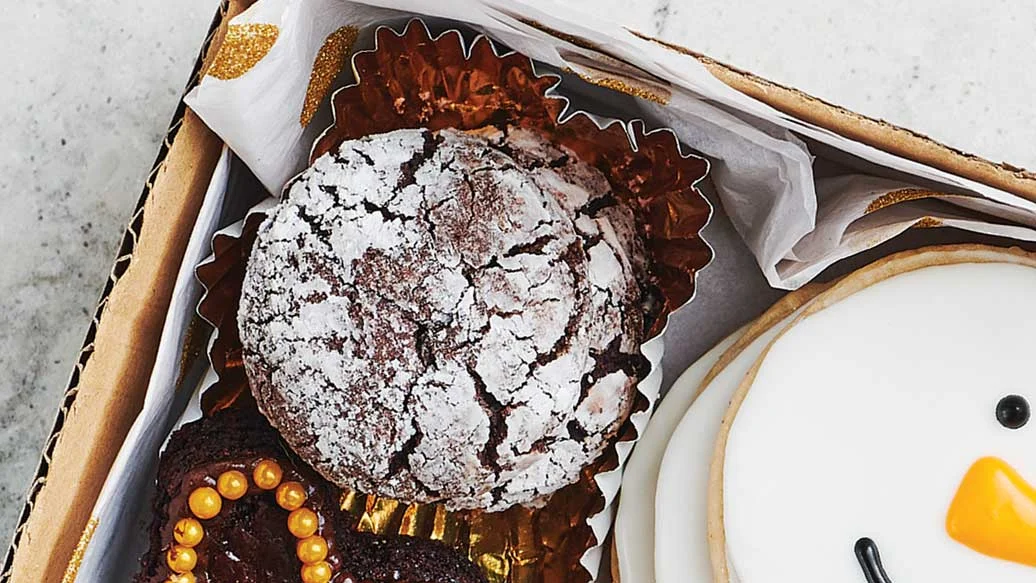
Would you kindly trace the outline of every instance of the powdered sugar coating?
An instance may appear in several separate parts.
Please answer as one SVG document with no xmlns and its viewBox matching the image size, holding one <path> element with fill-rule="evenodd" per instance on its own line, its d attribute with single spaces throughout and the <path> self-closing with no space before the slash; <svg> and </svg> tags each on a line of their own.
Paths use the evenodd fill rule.
<svg viewBox="0 0 1036 583">
<path fill-rule="evenodd" d="M 402 130 L 348 142 L 320 158 L 288 188 L 284 199 L 262 224 L 248 264 L 238 317 L 246 368 L 261 410 L 302 457 L 337 485 L 406 501 L 445 502 L 448 507 L 499 510 L 518 504 L 532 504 L 578 478 L 579 472 L 599 455 L 628 415 L 644 360 L 639 354 L 644 328 L 645 253 L 631 212 L 616 202 L 602 173 L 532 133 L 514 129 L 478 132 Z"/>
</svg>

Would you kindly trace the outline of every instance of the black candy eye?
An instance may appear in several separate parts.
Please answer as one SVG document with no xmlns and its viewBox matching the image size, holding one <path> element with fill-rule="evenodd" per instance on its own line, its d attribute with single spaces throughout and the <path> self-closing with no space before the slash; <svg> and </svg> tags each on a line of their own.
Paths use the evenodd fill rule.
<svg viewBox="0 0 1036 583">
<path fill-rule="evenodd" d="M 998 403 L 996 409 L 996 416 L 999 423 L 1006 428 L 1013 429 L 1018 429 L 1025 425 L 1030 420 L 1030 408 L 1028 402 L 1024 397 L 1017 395 L 1009 395 L 1002 398 Z"/>
</svg>

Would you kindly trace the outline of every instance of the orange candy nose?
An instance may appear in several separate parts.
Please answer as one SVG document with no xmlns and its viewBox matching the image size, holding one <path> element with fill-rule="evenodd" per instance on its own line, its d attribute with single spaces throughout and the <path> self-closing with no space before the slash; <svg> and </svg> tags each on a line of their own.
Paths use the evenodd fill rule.
<svg viewBox="0 0 1036 583">
<path fill-rule="evenodd" d="M 1009 464 L 995 457 L 986 457 L 975 462 L 965 475 L 947 513 L 946 528 L 950 537 L 978 552 L 993 557 L 1036 567 L 1036 490 L 1023 479 Z"/>
</svg>

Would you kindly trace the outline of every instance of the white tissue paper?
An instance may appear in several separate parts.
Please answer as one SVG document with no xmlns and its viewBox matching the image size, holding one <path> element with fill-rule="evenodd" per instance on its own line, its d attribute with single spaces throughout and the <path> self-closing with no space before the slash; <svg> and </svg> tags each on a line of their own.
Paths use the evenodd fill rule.
<svg viewBox="0 0 1036 583">
<path fill-rule="evenodd" d="M 872 148 L 800 121 L 736 91 L 714 78 L 696 58 L 648 40 L 616 24 L 598 21 L 543 0 L 535 0 L 535 5 L 499 0 L 472 0 L 432 3 L 409 0 L 306 0 L 261 0 L 233 21 L 233 25 L 272 24 L 280 31 L 268 53 L 243 75 L 229 80 L 207 76 L 187 98 L 188 104 L 230 145 L 272 193 L 279 193 L 285 182 L 303 169 L 313 138 L 324 128 L 318 121 L 327 119 L 327 96 L 323 96 L 324 113 L 305 128 L 300 121 L 315 59 L 329 37 L 346 26 L 364 30 L 377 23 L 399 23 L 409 15 L 451 19 L 484 33 L 543 64 L 593 81 L 616 80 L 654 92 L 664 104 L 638 98 L 640 112 L 650 124 L 673 128 L 684 143 L 711 158 L 714 170 L 712 177 L 725 210 L 773 287 L 796 289 L 839 258 L 870 248 L 926 217 L 927 206 L 910 201 L 901 202 L 898 212 L 881 214 L 855 225 L 865 215 L 851 212 L 860 196 L 883 196 L 871 186 L 856 188 L 866 177 L 816 181 L 809 151 L 798 135 L 824 143 L 879 166 L 917 176 L 920 182 L 937 184 L 939 190 L 997 203 L 970 214 L 970 219 L 941 220 L 937 224 L 984 232 L 1009 233 L 1030 240 L 1036 235 L 1031 229 L 1005 229 L 983 213 L 997 212 L 992 216 L 1028 224 L 1036 217 L 1036 203 Z M 897 190 L 916 187 L 903 183 L 886 185 Z M 363 32 L 354 48 L 365 48 Z M 960 202 L 953 197 L 943 197 L 952 205 Z M 878 217 L 896 221 L 881 224 Z"/>
<path fill-rule="evenodd" d="M 139 455 L 141 450 L 148 451 L 147 443 L 166 439 L 181 408 L 175 401 L 182 400 L 183 388 L 190 389 L 207 385 L 202 376 L 204 368 L 184 361 L 183 357 L 188 339 L 188 331 L 203 290 L 195 278 L 195 267 L 211 252 L 210 240 L 218 225 L 220 211 L 230 175 L 231 155 L 225 147 L 213 174 L 176 278 L 169 309 L 163 328 L 143 407 L 121 446 L 91 513 L 91 521 L 97 525 L 74 579 L 76 583 L 106 583 L 112 581 L 128 581 L 137 567 L 135 559 L 143 549 L 139 535 L 150 520 L 150 499 L 140 493 L 151 492 L 158 458 Z M 128 550 L 125 555 L 112 550 Z"/>
</svg>

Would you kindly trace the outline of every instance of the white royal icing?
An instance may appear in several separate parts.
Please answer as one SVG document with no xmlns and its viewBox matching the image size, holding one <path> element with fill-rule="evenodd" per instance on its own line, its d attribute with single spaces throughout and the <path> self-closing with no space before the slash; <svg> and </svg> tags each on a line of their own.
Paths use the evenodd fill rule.
<svg viewBox="0 0 1036 583">
<path fill-rule="evenodd" d="M 712 574 L 707 543 L 707 498 L 710 466 L 720 425 L 734 393 L 751 367 L 766 347 L 794 317 L 793 313 L 753 340 L 708 383 L 683 417 L 670 439 L 662 461 L 655 497 L 655 582 L 660 583 L 697 583 L 711 580 Z"/>
<path fill-rule="evenodd" d="M 997 402 L 1010 393 L 1036 400 L 1036 269 L 1003 263 L 974 263 L 922 268 L 874 284 L 798 322 L 773 344 L 734 420 L 726 448 L 723 480 L 725 541 L 730 564 L 744 583 L 792 582 L 861 583 L 866 579 L 852 549 L 861 536 L 876 540 L 888 578 L 896 582 L 1032 582 L 1036 568 L 983 555 L 949 538 L 945 528 L 946 513 L 962 478 L 974 461 L 990 455 L 1004 459 L 1031 483 L 1036 480 L 1036 422 L 1014 431 L 1001 426 L 994 415 Z"/>
</svg>

